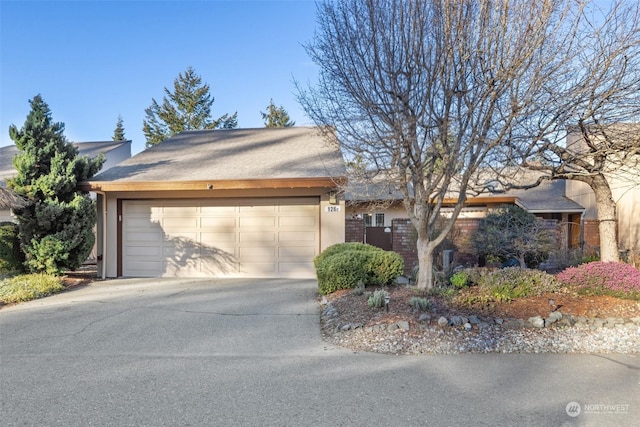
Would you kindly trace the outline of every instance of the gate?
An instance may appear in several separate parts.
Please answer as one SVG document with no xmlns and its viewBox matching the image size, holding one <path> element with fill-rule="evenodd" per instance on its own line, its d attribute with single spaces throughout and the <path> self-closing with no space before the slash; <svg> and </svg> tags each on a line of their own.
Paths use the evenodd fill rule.
<svg viewBox="0 0 640 427">
<path fill-rule="evenodd" d="M 392 235 L 390 227 L 365 227 L 365 243 L 375 246 L 388 251 L 392 250 Z"/>
</svg>

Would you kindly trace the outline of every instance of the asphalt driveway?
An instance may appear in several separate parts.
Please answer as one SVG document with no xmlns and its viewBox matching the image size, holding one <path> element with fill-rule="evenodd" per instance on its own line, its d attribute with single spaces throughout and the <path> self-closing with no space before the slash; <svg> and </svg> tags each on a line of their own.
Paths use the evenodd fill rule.
<svg viewBox="0 0 640 427">
<path fill-rule="evenodd" d="M 314 280 L 180 279 L 128 279 L 101 282 L 66 293 L 0 310 L 0 424 L 5 425 L 129 425 L 133 426 L 266 425 L 370 425 L 556 425 L 635 425 L 640 417 L 640 357 L 636 355 L 510 355 L 394 356 L 350 352 L 323 342 L 320 337 Z"/>
</svg>

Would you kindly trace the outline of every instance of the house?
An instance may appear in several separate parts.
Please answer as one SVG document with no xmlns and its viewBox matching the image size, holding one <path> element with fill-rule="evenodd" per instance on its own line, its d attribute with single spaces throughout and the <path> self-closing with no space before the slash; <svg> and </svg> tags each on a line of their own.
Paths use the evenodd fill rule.
<svg viewBox="0 0 640 427">
<path fill-rule="evenodd" d="M 453 233 L 453 240 L 457 247 L 456 263 L 474 265 L 478 260 L 472 253 L 468 237 L 477 227 L 480 219 L 486 216 L 487 212 L 505 204 L 516 205 L 546 221 L 547 227 L 557 232 L 558 250 L 565 253 L 572 249 L 581 248 L 584 241 L 584 230 L 582 226 L 582 219 L 585 209 L 579 204 L 565 195 L 566 182 L 562 180 L 549 181 L 545 179 L 539 186 L 528 189 L 513 189 L 482 194 L 468 198 L 456 222 Z M 409 273 L 417 264 L 417 257 L 415 241 L 415 230 L 409 220 L 399 192 L 391 189 L 387 183 L 359 185 L 350 180 L 345 189 L 346 211 L 346 241 L 359 241 L 400 253 L 405 261 L 405 272 Z M 519 178 L 523 183 L 536 181 L 537 173 L 523 170 Z M 456 199 L 446 199 L 440 213 L 446 217 L 453 209 Z"/>
<path fill-rule="evenodd" d="M 102 171 L 109 169 L 127 158 L 131 157 L 131 140 L 125 141 L 110 141 L 73 143 L 78 149 L 81 156 L 95 157 L 102 153 L 105 155 L 105 162 L 102 167 Z M 16 171 L 13 165 L 13 159 L 19 152 L 18 148 L 14 145 L 0 147 L 0 187 L 6 187 L 6 180 L 14 176 Z M 9 209 L 0 210 L 0 222 L 5 221 L 13 221 L 14 219 Z"/>
<path fill-rule="evenodd" d="M 632 159 L 626 160 L 627 168 L 617 164 L 613 158 L 610 167 L 603 170 L 616 204 L 618 246 L 623 258 L 637 267 L 640 263 L 640 180 L 638 176 L 638 165 L 632 163 Z M 599 223 L 596 210 L 596 203 L 594 191 L 586 183 L 575 180 L 567 180 L 566 196 L 585 207 L 584 220 L 585 238 L 588 243 L 595 247 L 599 247 L 599 234 L 598 227 Z M 637 147 L 640 134 L 640 124 L 625 124 L 616 126 L 608 125 L 602 129 L 595 128 L 594 135 L 605 132 L 614 142 L 617 137 L 633 141 Z M 579 132 L 571 132 L 567 137 L 567 145 L 580 152 L 584 142 Z"/>
<path fill-rule="evenodd" d="M 327 145 L 317 130 L 311 127 L 187 131 L 177 134 L 81 184 L 79 188 L 98 194 L 98 273 L 104 277 L 215 276 L 238 277 L 316 277 L 312 259 L 326 247 L 344 241 L 345 219 L 344 201 L 336 198 L 335 188 L 344 182 L 346 173 L 343 157 L 338 147 Z"/>
</svg>

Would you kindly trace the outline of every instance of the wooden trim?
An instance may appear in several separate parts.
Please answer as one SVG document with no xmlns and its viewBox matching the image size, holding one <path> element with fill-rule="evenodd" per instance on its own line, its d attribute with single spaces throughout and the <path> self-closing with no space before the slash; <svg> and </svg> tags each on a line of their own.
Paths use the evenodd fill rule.
<svg viewBox="0 0 640 427">
<path fill-rule="evenodd" d="M 117 218 L 116 216 L 117 227 L 117 277 L 121 277 L 123 270 L 123 253 L 122 255 L 123 241 L 122 237 L 123 231 L 122 221 L 123 219 L 123 199 L 117 199 Z"/>
<path fill-rule="evenodd" d="M 222 190 L 254 189 L 312 188 L 333 188 L 342 185 L 346 182 L 346 177 L 320 177 L 318 178 L 285 178 L 263 179 L 229 180 L 191 181 L 151 181 L 139 182 L 125 181 L 121 182 L 103 181 L 86 181 L 79 184 L 78 189 L 82 191 L 121 192 L 162 191 L 182 190 L 180 191 L 195 190 L 209 191 Z"/>
</svg>

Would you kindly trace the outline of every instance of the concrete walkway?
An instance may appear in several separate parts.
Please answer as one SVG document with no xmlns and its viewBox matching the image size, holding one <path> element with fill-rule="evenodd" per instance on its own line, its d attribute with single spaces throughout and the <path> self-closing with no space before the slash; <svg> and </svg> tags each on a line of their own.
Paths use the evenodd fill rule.
<svg viewBox="0 0 640 427">
<path fill-rule="evenodd" d="M 391 356 L 353 352 L 324 343 L 320 338 L 318 308 L 315 296 L 315 280 L 179 279 L 128 279 L 100 282 L 70 292 L 0 310 L 0 356 L 1 404 L 0 421 L 3 425 L 228 426 L 232 425 L 335 426 L 419 425 L 632 426 L 640 419 L 640 357 L 636 355 L 515 355 Z"/>
</svg>

